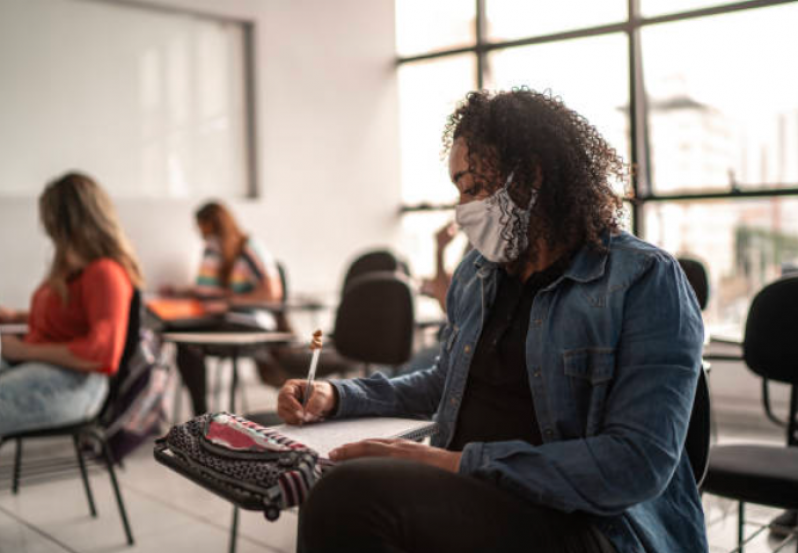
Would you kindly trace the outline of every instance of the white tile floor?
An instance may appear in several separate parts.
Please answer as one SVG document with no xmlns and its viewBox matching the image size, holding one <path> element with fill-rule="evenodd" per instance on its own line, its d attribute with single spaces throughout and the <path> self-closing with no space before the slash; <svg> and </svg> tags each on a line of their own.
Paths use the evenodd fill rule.
<svg viewBox="0 0 798 553">
<path fill-rule="evenodd" d="M 7 483 L 0 484 L 0 553 L 161 553 L 222 553 L 227 551 L 232 510 L 228 504 L 156 463 L 148 446 L 144 446 L 127 459 L 119 476 L 136 542 L 135 547 L 127 547 L 107 474 L 102 470 L 92 471 L 91 479 L 99 516 L 95 519 L 90 517 L 81 482 L 76 473 L 74 478 L 21 488 L 18 496 L 11 495 Z M 296 512 L 288 511 L 272 524 L 258 514 L 243 512 L 241 516 L 238 546 L 239 553 L 262 552 L 291 552 L 295 550 Z M 730 552 L 736 545 L 736 503 L 708 496 L 705 500 L 711 553 Z M 249 408 L 268 409 L 274 406 L 275 392 L 256 383 L 253 375 L 248 371 L 245 378 Z M 53 442 L 28 444 L 25 451 L 30 457 L 71 452 L 71 443 L 67 441 Z M 745 553 L 772 553 L 780 544 L 768 539 L 767 532 L 762 532 L 747 549 Z M 765 523 L 779 511 L 749 505 L 747 512 L 748 521 Z M 13 447 L 8 445 L 0 451 L 0 467 L 9 467 Z M 781 551 L 793 553 L 796 545 L 790 544 Z M 778 442 L 778 434 L 768 438 Z M 757 530 L 752 524 L 747 531 Z M 722 441 L 730 440 L 724 433 Z"/>
</svg>

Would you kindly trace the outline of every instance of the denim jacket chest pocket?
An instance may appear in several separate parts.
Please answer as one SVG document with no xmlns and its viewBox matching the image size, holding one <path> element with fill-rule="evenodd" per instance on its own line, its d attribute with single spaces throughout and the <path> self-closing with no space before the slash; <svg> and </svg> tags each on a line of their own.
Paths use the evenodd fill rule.
<svg viewBox="0 0 798 553">
<path fill-rule="evenodd" d="M 563 368 L 570 396 L 568 400 L 575 411 L 577 427 L 570 429 L 577 432 L 580 437 L 588 437 L 596 435 L 601 427 L 605 404 L 609 388 L 615 372 L 615 350 L 607 348 L 583 348 L 563 351 Z"/>
</svg>

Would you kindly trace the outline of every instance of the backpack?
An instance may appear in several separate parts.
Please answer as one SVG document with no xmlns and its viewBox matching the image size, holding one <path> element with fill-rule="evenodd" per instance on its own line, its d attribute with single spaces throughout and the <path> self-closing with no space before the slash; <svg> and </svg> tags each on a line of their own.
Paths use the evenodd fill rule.
<svg viewBox="0 0 798 553">
<path fill-rule="evenodd" d="M 278 429 L 264 427 L 237 415 L 226 413 L 207 413 L 171 428 L 166 436 L 157 440 L 154 451 L 156 460 L 212 492 L 244 509 L 263 511 L 268 520 L 277 520 L 281 510 L 302 504 L 315 482 L 333 465 L 330 461 L 321 460 L 315 451 L 281 434 Z"/>
<path fill-rule="evenodd" d="M 166 421 L 165 400 L 170 382 L 170 371 L 161 354 L 161 343 L 153 332 L 147 329 L 139 329 L 137 342 L 131 346 L 111 387 L 106 408 L 101 416 L 100 422 L 105 432 L 114 462 L 119 462 L 151 437 L 159 435 Z"/>
</svg>

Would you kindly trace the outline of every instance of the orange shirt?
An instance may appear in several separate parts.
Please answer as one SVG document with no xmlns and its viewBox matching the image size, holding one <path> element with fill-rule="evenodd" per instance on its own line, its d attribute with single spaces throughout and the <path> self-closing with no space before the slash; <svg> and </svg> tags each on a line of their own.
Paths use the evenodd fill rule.
<svg viewBox="0 0 798 553">
<path fill-rule="evenodd" d="M 117 371 L 125 345 L 129 312 L 133 291 L 132 283 L 122 266 L 112 259 L 102 258 L 91 263 L 76 277 L 68 282 L 69 298 L 65 304 L 59 295 L 47 284 L 43 284 L 35 293 L 32 299 L 29 320 L 29 332 L 25 338 L 26 343 L 52 343 L 65 344 L 73 354 L 79 358 L 99 363 L 98 373 L 113 374 Z"/>
</svg>

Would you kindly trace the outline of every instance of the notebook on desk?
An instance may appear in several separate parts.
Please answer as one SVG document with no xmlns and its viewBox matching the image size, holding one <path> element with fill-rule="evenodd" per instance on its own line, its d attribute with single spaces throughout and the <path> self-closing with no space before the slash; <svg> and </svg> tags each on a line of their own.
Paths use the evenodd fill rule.
<svg viewBox="0 0 798 553">
<path fill-rule="evenodd" d="M 171 331 L 197 331 L 214 329 L 218 327 L 222 320 L 221 315 L 208 313 L 203 303 L 197 299 L 183 298 L 152 298 L 145 302 L 146 310 L 150 320 L 158 330 Z"/>
<path fill-rule="evenodd" d="M 334 449 L 345 444 L 370 439 L 382 439 L 401 438 L 419 441 L 436 433 L 438 427 L 435 422 L 411 419 L 379 417 L 370 417 L 366 418 L 334 420 L 298 426 L 284 424 L 272 428 L 281 434 L 314 450 L 324 459 L 329 459 L 329 452 Z"/>
<path fill-rule="evenodd" d="M 212 331 L 273 331 L 278 330 L 276 320 L 272 314 L 264 310 L 240 308 L 233 308 L 223 313 L 209 313 L 203 300 L 192 298 L 152 298 L 145 302 L 148 316 L 152 326 L 161 331 L 195 332 Z"/>
</svg>

